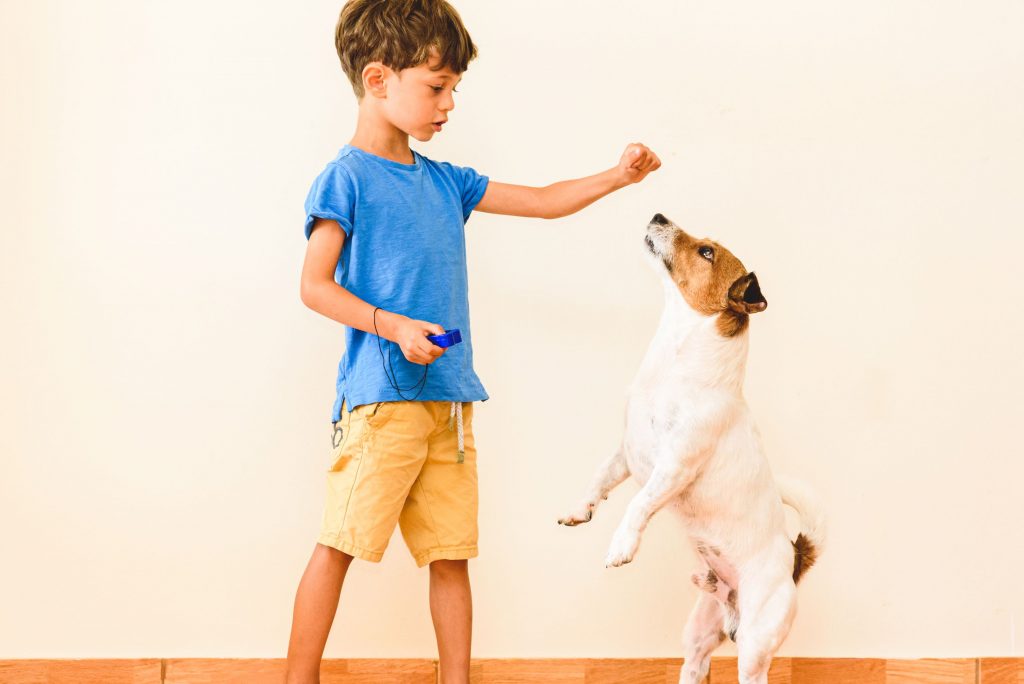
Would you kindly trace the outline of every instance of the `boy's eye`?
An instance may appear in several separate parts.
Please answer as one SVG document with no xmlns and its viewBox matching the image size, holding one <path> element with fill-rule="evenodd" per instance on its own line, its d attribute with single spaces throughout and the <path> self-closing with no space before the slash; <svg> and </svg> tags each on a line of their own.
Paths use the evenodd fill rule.
<svg viewBox="0 0 1024 684">
<path fill-rule="evenodd" d="M 439 93 L 443 91 L 445 87 L 441 86 L 431 86 L 431 87 L 435 93 Z M 454 93 L 460 92 L 457 89 L 453 88 L 452 91 Z"/>
</svg>

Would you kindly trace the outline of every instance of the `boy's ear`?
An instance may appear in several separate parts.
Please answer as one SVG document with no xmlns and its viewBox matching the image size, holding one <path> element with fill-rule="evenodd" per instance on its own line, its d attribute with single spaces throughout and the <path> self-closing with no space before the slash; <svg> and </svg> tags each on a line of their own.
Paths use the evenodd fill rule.
<svg viewBox="0 0 1024 684">
<path fill-rule="evenodd" d="M 365 92 L 375 97 L 381 98 L 385 96 L 386 92 L 385 76 L 386 76 L 384 64 L 378 62 L 371 62 L 365 66 L 362 72 L 362 79 Z"/>
</svg>

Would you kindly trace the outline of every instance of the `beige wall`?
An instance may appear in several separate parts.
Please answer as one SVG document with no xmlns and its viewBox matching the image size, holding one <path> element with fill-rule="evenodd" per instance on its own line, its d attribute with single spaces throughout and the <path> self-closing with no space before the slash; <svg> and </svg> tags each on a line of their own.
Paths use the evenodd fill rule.
<svg viewBox="0 0 1024 684">
<path fill-rule="evenodd" d="M 555 223 L 475 214 L 468 227 L 477 368 L 493 398 L 479 408 L 482 556 L 473 562 L 476 656 L 678 656 L 678 637 L 695 596 L 679 524 L 657 516 L 633 565 L 604 569 L 605 547 L 634 486 L 617 491 L 592 524 L 570 531 L 554 523 L 619 437 L 624 393 L 660 314 L 660 289 L 642 259 L 642 226 L 656 210 L 731 247 L 759 277 L 771 307 L 753 321 L 747 392 L 775 470 L 801 476 L 821 492 L 831 515 L 830 548 L 800 590 L 801 612 L 782 655 L 917 657 L 1024 654 L 1022 393 L 1019 253 L 1024 216 L 1024 5 L 1018 2 L 673 2 L 462 2 L 458 5 L 482 52 L 464 81 L 450 128 L 419 150 L 511 182 L 540 184 L 603 170 L 631 140 L 644 140 L 665 160 L 661 172 L 573 217 Z M 294 592 L 318 529 L 336 363 L 342 351 L 342 328 L 299 303 L 303 201 L 311 180 L 353 131 L 355 106 L 332 51 L 337 2 L 49 2 L 0 3 L 0 189 L 2 309 L 0 423 L 0 657 L 283 656 Z M 354 566 L 327 650 L 329 656 L 433 656 L 425 583 L 397 536 L 382 564 Z"/>
</svg>

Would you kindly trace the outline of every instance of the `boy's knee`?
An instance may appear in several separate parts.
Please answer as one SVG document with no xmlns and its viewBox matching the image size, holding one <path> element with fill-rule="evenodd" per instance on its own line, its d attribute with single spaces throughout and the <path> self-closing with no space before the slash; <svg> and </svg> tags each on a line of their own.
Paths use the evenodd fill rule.
<svg viewBox="0 0 1024 684">
<path fill-rule="evenodd" d="M 447 576 L 464 575 L 468 573 L 468 560 L 453 560 L 441 559 L 431 562 L 429 565 L 430 570 L 433 575 Z"/>
<path fill-rule="evenodd" d="M 347 566 L 351 563 L 354 558 L 353 556 L 330 546 L 317 542 L 314 553 L 330 559 L 335 562 L 339 562 Z"/>
</svg>

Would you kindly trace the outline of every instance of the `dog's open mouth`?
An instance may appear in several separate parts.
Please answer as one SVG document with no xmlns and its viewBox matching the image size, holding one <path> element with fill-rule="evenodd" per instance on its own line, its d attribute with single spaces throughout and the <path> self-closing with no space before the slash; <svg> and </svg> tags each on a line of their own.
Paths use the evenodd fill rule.
<svg viewBox="0 0 1024 684">
<path fill-rule="evenodd" d="M 645 243 L 652 254 L 658 255 L 653 241 L 650 236 L 651 235 L 646 235 L 644 239 Z"/>
</svg>

